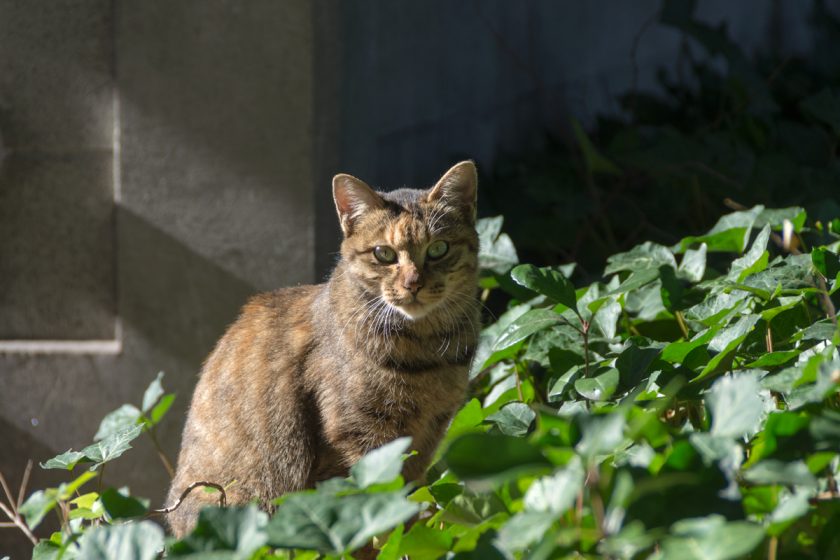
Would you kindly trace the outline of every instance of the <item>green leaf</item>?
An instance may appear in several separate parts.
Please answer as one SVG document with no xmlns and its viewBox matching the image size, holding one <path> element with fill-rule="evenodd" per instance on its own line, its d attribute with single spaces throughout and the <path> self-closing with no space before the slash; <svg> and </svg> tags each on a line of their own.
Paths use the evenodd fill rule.
<svg viewBox="0 0 840 560">
<path fill-rule="evenodd" d="M 816 479 L 802 460 L 789 462 L 773 459 L 766 459 L 756 464 L 744 473 L 744 479 L 758 485 L 777 484 L 800 486 L 808 488 L 816 488 L 818 484 Z"/>
<path fill-rule="evenodd" d="M 728 522 L 720 515 L 712 515 L 707 517 L 680 521 L 672 525 L 670 535 L 661 541 L 661 560 L 732 560 L 740 558 L 754 550 L 764 540 L 764 530 L 759 526 L 752 523 L 740 521 Z"/>
<path fill-rule="evenodd" d="M 453 543 L 453 536 L 448 532 L 430 528 L 418 522 L 412 527 L 410 531 L 403 536 L 400 547 L 400 556 L 408 555 L 413 560 L 436 560 L 441 557 L 451 550 Z"/>
<path fill-rule="evenodd" d="M 69 450 L 48 460 L 44 463 L 40 463 L 41 468 L 46 469 L 62 469 L 71 470 L 80 462 L 87 462 L 87 460 L 84 453 Z"/>
<path fill-rule="evenodd" d="M 81 546 L 78 560 L 154 560 L 164 548 L 163 532 L 159 526 L 149 520 L 140 522 L 109 526 L 103 525 L 88 530 L 80 541 Z"/>
<path fill-rule="evenodd" d="M 755 273 L 760 272 L 767 268 L 769 258 L 769 254 L 766 249 L 769 241 L 770 231 L 770 226 L 766 224 L 757 236 L 750 249 L 745 255 L 733 261 L 730 267 L 730 271 L 727 277 L 731 280 L 737 282 L 741 282 L 748 276 Z"/>
<path fill-rule="evenodd" d="M 502 434 L 511 436 L 522 437 L 528 434 L 536 418 L 536 414 L 527 404 L 519 402 L 514 402 L 503 406 L 498 412 L 487 417 L 487 421 L 493 423 Z"/>
<path fill-rule="evenodd" d="M 312 492 L 287 495 L 268 524 L 268 545 L 280 548 L 299 548 L 317 550 L 325 553 L 339 555 L 360 548 L 375 536 L 391 529 L 411 518 L 419 509 L 418 505 L 407 500 L 401 492 L 394 492 L 338 496 L 317 492 Z"/>
<path fill-rule="evenodd" d="M 144 393 L 141 409 L 144 414 L 148 414 L 162 396 L 163 396 L 164 392 L 161 381 L 164 375 L 163 371 L 158 373 L 156 377 L 147 388 Z"/>
<path fill-rule="evenodd" d="M 659 349 L 651 347 L 647 348 L 640 348 L 634 343 L 630 342 L 617 358 L 615 363 L 615 367 L 620 375 L 618 387 L 623 391 L 631 389 L 640 384 L 645 377 L 651 365 L 660 353 Z"/>
<path fill-rule="evenodd" d="M 612 299 L 602 304 L 593 315 L 591 319 L 592 325 L 608 340 L 615 338 L 616 332 L 617 322 L 622 310 L 621 305 L 616 301 Z"/>
<path fill-rule="evenodd" d="M 761 422 L 765 415 L 765 403 L 769 395 L 760 386 L 757 375 L 753 373 L 737 373 L 732 376 L 723 377 L 715 382 L 706 396 L 706 404 L 712 417 L 711 434 L 718 436 L 738 438 L 747 435 L 753 435 L 759 431 Z"/>
<path fill-rule="evenodd" d="M 749 234 L 757 218 L 765 208 L 759 205 L 745 211 L 734 212 L 721 217 L 712 229 L 704 235 L 687 237 L 680 241 L 676 249 L 680 252 L 685 252 L 690 246 L 700 243 L 706 243 L 708 252 L 728 252 L 739 253 L 743 252 L 749 239 Z"/>
<path fill-rule="evenodd" d="M 746 367 L 753 368 L 770 368 L 782 365 L 796 358 L 800 355 L 800 352 L 795 350 L 788 351 L 781 351 L 771 352 L 763 355 L 757 359 L 747 364 Z"/>
<path fill-rule="evenodd" d="M 91 471 L 95 470 L 101 465 L 119 457 L 126 451 L 131 448 L 130 442 L 141 435 L 143 428 L 140 424 L 122 431 L 114 433 L 104 439 L 81 450 L 85 457 L 95 464 L 89 468 Z"/>
<path fill-rule="evenodd" d="M 544 309 L 543 308 L 530 310 L 513 321 L 498 337 L 493 346 L 493 351 L 498 352 L 510 348 L 538 331 L 548 328 L 566 320 L 561 315 L 549 309 Z"/>
<path fill-rule="evenodd" d="M 579 458 L 575 456 L 563 469 L 559 469 L 554 474 L 540 478 L 533 482 L 524 496 L 524 507 L 526 511 L 547 513 L 557 517 L 572 506 L 583 486 L 585 475 L 583 466 Z"/>
<path fill-rule="evenodd" d="M 166 414 L 173 404 L 175 398 L 175 394 L 167 394 L 162 397 L 149 413 L 148 417 L 154 425 L 157 425 Z"/>
<path fill-rule="evenodd" d="M 541 538 L 551 526 L 555 520 L 553 517 L 542 512 L 520 512 L 514 516 L 503 526 L 499 532 L 499 544 L 506 550 L 512 552 L 523 550 Z"/>
<path fill-rule="evenodd" d="M 400 474 L 403 464 L 403 455 L 408 449 L 411 444 L 411 437 L 401 437 L 369 452 L 356 463 L 350 470 L 350 474 L 360 488 L 366 488 L 374 484 L 391 482 Z"/>
<path fill-rule="evenodd" d="M 502 275 L 506 273 L 519 262 L 515 248 L 509 236 L 501 231 L 503 220 L 502 215 L 490 218 L 483 218 L 476 221 L 476 228 L 479 238 L 479 266 L 483 270 Z"/>
<path fill-rule="evenodd" d="M 830 251 L 824 247 L 818 247 L 813 250 L 811 254 L 812 263 L 817 270 L 825 277 L 829 279 L 834 279 L 840 271 L 840 257 L 835 253 Z"/>
<path fill-rule="evenodd" d="M 227 558 L 246 560 L 250 559 L 256 551 L 266 545 L 268 538 L 267 533 L 268 515 L 252 504 L 247 506 L 222 508 L 216 507 L 208 507 L 201 510 L 195 527 L 191 533 L 169 547 L 168 557 L 188 556 L 195 558 L 196 553 L 205 553 L 211 551 L 230 551 L 235 552 Z"/>
<path fill-rule="evenodd" d="M 619 370 L 612 368 L 608 368 L 603 372 L 593 377 L 577 379 L 574 383 L 574 387 L 578 394 L 589 400 L 598 401 L 603 401 L 609 399 L 615 391 L 619 382 Z"/>
<path fill-rule="evenodd" d="M 140 517 L 144 515 L 148 512 L 148 504 L 136 498 L 124 494 L 112 488 L 108 488 L 102 492 L 100 499 L 104 509 L 111 519 L 124 519 Z"/>
<path fill-rule="evenodd" d="M 56 496 L 54 492 L 48 493 L 43 490 L 39 490 L 32 493 L 20 507 L 19 512 L 23 517 L 30 529 L 36 529 L 43 519 L 57 504 Z"/>
<path fill-rule="evenodd" d="M 629 271 L 633 272 L 640 271 L 657 270 L 664 265 L 673 269 L 677 268 L 675 257 L 667 247 L 651 242 L 647 242 L 638 245 L 629 251 L 611 256 L 607 259 L 608 264 L 603 273 L 607 275 L 622 271 Z"/>
<path fill-rule="evenodd" d="M 560 303 L 574 310 L 578 309 L 574 285 L 570 282 L 562 272 L 557 269 L 549 267 L 539 268 L 529 264 L 524 264 L 518 266 L 511 271 L 511 278 L 520 285 L 546 296 L 555 302 Z"/>
<path fill-rule="evenodd" d="M 541 454 L 540 450 L 522 438 L 512 436 L 475 433 L 477 434 L 467 434 L 455 440 L 446 452 L 444 458 L 451 471 L 462 479 L 505 479 L 524 471 L 530 471 L 547 467 L 552 464 Z"/>
<path fill-rule="evenodd" d="M 702 243 L 698 249 L 690 249 L 686 250 L 681 261 L 677 272 L 679 277 L 683 278 L 691 282 L 700 282 L 703 278 L 706 268 L 707 247 L 706 243 Z"/>
<path fill-rule="evenodd" d="M 112 435 L 129 429 L 136 425 L 143 413 L 136 407 L 130 404 L 123 404 L 121 407 L 109 413 L 103 418 L 97 431 L 94 437 L 94 441 L 100 441 Z"/>
<path fill-rule="evenodd" d="M 626 418 L 621 414 L 617 412 L 612 414 L 585 416 L 580 418 L 582 436 L 575 448 L 584 458 L 591 458 L 597 455 L 612 453 L 624 440 L 623 432 L 626 424 Z"/>
</svg>

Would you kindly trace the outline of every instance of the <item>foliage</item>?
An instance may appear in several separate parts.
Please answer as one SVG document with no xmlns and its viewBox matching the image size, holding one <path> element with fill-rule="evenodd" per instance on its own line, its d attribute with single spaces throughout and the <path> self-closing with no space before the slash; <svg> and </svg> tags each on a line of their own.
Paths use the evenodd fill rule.
<svg viewBox="0 0 840 560">
<path fill-rule="evenodd" d="M 840 178 L 837 143 L 840 138 L 840 56 L 840 20 L 818 0 L 812 0 L 811 51 L 749 56 L 732 39 L 724 26 L 715 27 L 694 18 L 694 0 L 664 0 L 655 25 L 681 34 L 681 44 L 674 51 L 673 72 L 660 71 L 656 90 L 641 90 L 634 81 L 631 91 L 619 97 L 620 112 L 597 118 L 587 132 L 574 120 L 567 131 L 554 129 L 542 144 L 502 155 L 481 181 L 481 203 L 486 214 L 504 213 L 507 230 L 527 262 L 555 263 L 576 261 L 586 277 L 595 279 L 605 258 L 649 239 L 668 246 L 690 233 L 709 229 L 722 211 L 725 198 L 732 209 L 735 205 L 802 206 L 815 218 L 826 219 L 840 214 L 836 193 Z M 638 31 L 637 42 L 650 38 L 651 25 Z M 635 52 L 630 52 L 626 63 L 636 65 Z M 546 101 L 562 106 L 562 98 Z"/>
<path fill-rule="evenodd" d="M 167 557 L 251 559 L 270 558 L 347 558 L 364 547 L 375 546 L 379 558 L 555 558 L 576 557 L 681 559 L 782 558 L 825 558 L 840 555 L 840 498 L 836 483 L 840 462 L 840 339 L 834 309 L 840 284 L 839 222 L 807 224 L 802 208 L 769 210 L 759 206 L 723 216 L 706 234 L 682 239 L 670 247 L 648 242 L 608 258 L 601 281 L 578 287 L 568 279 L 573 269 L 517 265 L 516 251 L 501 229 L 501 218 L 481 222 L 492 242 L 482 255 L 482 284 L 487 290 L 503 288 L 513 296 L 506 311 L 483 331 L 471 373 L 473 395 L 452 421 L 439 456 L 422 485 L 406 484 L 399 473 L 412 441 L 403 437 L 371 452 L 351 469 L 349 478 L 327 480 L 313 490 L 281 496 L 271 517 L 252 506 L 204 509 L 193 533 L 181 540 L 165 539 L 146 501 L 131 496 L 126 489 L 82 492 L 99 469 L 127 450 L 127 440 L 157 424 L 173 398 L 163 392 L 160 374 L 147 391 L 140 409 L 127 404 L 103 419 L 95 445 L 62 454 L 41 466 L 71 469 L 85 462 L 94 466 L 60 487 L 33 492 L 19 510 L 32 529 L 52 510 L 58 511 L 63 528 L 35 547 L 33 558 L 154 558 L 165 549 Z M 818 245 L 808 253 L 800 250 L 814 240 Z"/>
</svg>

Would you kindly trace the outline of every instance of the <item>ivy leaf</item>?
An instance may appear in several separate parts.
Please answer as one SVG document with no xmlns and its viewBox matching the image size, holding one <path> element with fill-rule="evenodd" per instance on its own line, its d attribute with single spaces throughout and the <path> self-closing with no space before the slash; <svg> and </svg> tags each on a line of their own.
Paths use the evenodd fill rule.
<svg viewBox="0 0 840 560">
<path fill-rule="evenodd" d="M 164 548 L 163 531 L 159 526 L 150 521 L 137 522 L 118 525 L 103 525 L 89 529 L 80 540 L 80 545 L 79 560 L 97 560 L 108 559 L 133 560 L 154 560 Z"/>
<path fill-rule="evenodd" d="M 526 511 L 547 513 L 558 516 L 572 506 L 584 483 L 585 473 L 580 459 L 576 456 L 563 468 L 551 475 L 540 478 L 533 482 L 526 493 L 524 499 L 524 507 Z"/>
<path fill-rule="evenodd" d="M 454 474 L 463 479 L 505 479 L 524 471 L 529 471 L 550 466 L 551 464 L 542 454 L 540 450 L 522 438 L 504 435 L 486 434 L 467 434 L 455 440 L 444 454 L 444 459 Z"/>
<path fill-rule="evenodd" d="M 71 470 L 80 462 L 88 462 L 84 453 L 70 450 L 67 451 L 48 460 L 44 463 L 40 463 L 41 468 L 46 469 L 62 469 Z"/>
<path fill-rule="evenodd" d="M 700 243 L 706 243 L 708 252 L 727 252 L 740 253 L 744 251 L 749 239 L 749 234 L 757 218 L 765 208 L 760 205 L 745 211 L 734 212 L 721 217 L 712 229 L 704 235 L 687 237 L 682 240 L 675 249 L 679 252 L 685 252 L 690 246 Z"/>
<path fill-rule="evenodd" d="M 559 314 L 550 309 L 539 308 L 528 311 L 513 321 L 498 337 L 493 346 L 493 352 L 498 352 L 510 348 L 535 333 L 539 331 L 565 321 L 565 319 Z"/>
<path fill-rule="evenodd" d="M 505 274 L 519 262 L 515 248 L 509 236 L 501 231 L 503 220 L 502 215 L 490 218 L 483 218 L 476 221 L 476 229 L 479 239 L 479 252 L 478 256 L 480 269 L 501 275 Z"/>
<path fill-rule="evenodd" d="M 369 452 L 363 457 L 351 468 L 350 473 L 355 482 L 363 489 L 375 484 L 391 482 L 400 474 L 403 464 L 403 455 L 408 449 L 411 444 L 411 437 L 401 437 Z"/>
<path fill-rule="evenodd" d="M 130 404 L 123 404 L 121 407 L 108 414 L 103 418 L 97 431 L 94 437 L 94 441 L 100 441 L 110 436 L 129 429 L 136 425 L 142 416 L 142 412 L 136 407 Z"/>
<path fill-rule="evenodd" d="M 147 414 L 163 395 L 164 391 L 162 385 L 163 372 L 158 372 L 156 377 L 147 388 L 144 393 L 141 409 L 145 415 Z"/>
<path fill-rule="evenodd" d="M 390 492 L 336 496 L 316 491 L 287 495 L 278 507 L 267 528 L 269 546 L 281 548 L 299 548 L 315 550 L 329 554 L 341 555 L 361 547 L 374 537 L 405 522 L 418 512 L 419 506 L 407 500 L 401 492 Z"/>
<path fill-rule="evenodd" d="M 505 435 L 520 437 L 527 435 L 531 428 L 536 417 L 536 413 L 527 404 L 519 402 L 514 402 L 503 406 L 498 412 L 488 416 L 486 420 L 493 423 L 498 430 Z"/>
<path fill-rule="evenodd" d="M 702 243 L 698 249 L 690 249 L 686 250 L 681 261 L 677 272 L 678 276 L 694 283 L 699 282 L 703 279 L 706 267 L 707 247 L 706 243 Z"/>
<path fill-rule="evenodd" d="M 226 508 L 208 507 L 201 510 L 194 530 L 181 540 L 171 545 L 168 550 L 168 556 L 176 557 L 183 556 L 195 557 L 194 554 L 206 554 L 210 551 L 232 551 L 236 553 L 229 558 L 245 560 L 252 558 L 255 552 L 266 544 L 268 537 L 267 533 L 268 515 L 258 509 L 256 505 L 252 504 L 244 507 L 230 507 Z"/>
<path fill-rule="evenodd" d="M 556 302 L 560 303 L 573 310 L 577 309 L 577 301 L 574 286 L 561 271 L 550 267 L 538 268 L 530 264 L 522 264 L 512 270 L 511 276 L 516 283 L 543 295 Z"/>
<path fill-rule="evenodd" d="M 738 438 L 747 435 L 753 435 L 759 430 L 761 421 L 765 414 L 765 401 L 767 392 L 760 385 L 756 373 L 737 373 L 733 376 L 720 378 L 714 383 L 706 396 L 706 403 L 712 417 L 711 434 L 718 436 Z"/>
<path fill-rule="evenodd" d="M 613 413 L 604 415 L 581 416 L 580 421 L 582 436 L 580 441 L 576 446 L 577 451 L 586 458 L 591 458 L 597 455 L 611 453 L 622 443 L 624 438 L 623 433 L 626 422 L 625 417 L 619 413 Z"/>
<path fill-rule="evenodd" d="M 773 459 L 766 459 L 754 465 L 744 473 L 744 478 L 748 481 L 759 485 L 778 484 L 800 486 L 808 488 L 817 488 L 818 482 L 805 463 L 801 460 L 789 462 Z"/>
<path fill-rule="evenodd" d="M 141 435 L 143 428 L 140 424 L 119 432 L 113 433 L 101 441 L 95 443 L 85 448 L 81 451 L 87 459 L 94 463 L 89 469 L 93 471 L 103 464 L 119 457 L 132 447 L 129 443 Z"/>
<path fill-rule="evenodd" d="M 144 515 L 148 512 L 148 504 L 138 499 L 120 492 L 112 488 L 108 488 L 102 492 L 100 499 L 104 509 L 111 519 L 124 519 L 140 517 Z"/>
<path fill-rule="evenodd" d="M 30 529 L 36 529 L 43 519 L 57 504 L 57 497 L 54 493 L 48 493 L 43 490 L 39 490 L 32 493 L 20 507 L 19 512 L 23 517 Z"/>
<path fill-rule="evenodd" d="M 574 383 L 574 387 L 578 394 L 589 400 L 598 401 L 603 401 L 609 399 L 615 391 L 619 382 L 619 371 L 614 368 L 608 368 L 602 373 L 598 374 L 593 377 L 577 379 Z"/>
<path fill-rule="evenodd" d="M 755 273 L 763 271 L 767 266 L 769 258 L 769 254 L 766 249 L 769 241 L 770 231 L 770 226 L 766 224 L 757 236 L 748 252 L 743 256 L 733 261 L 730 267 L 730 271 L 727 277 L 731 280 L 737 282 L 741 282 L 748 276 Z"/>
<path fill-rule="evenodd" d="M 734 560 L 748 554 L 764 540 L 764 530 L 759 526 L 752 523 L 740 521 L 728 522 L 721 515 L 712 515 L 707 517 L 680 521 L 672 525 L 669 536 L 661 541 L 661 560 Z"/>
<path fill-rule="evenodd" d="M 673 254 L 667 247 L 651 242 L 647 242 L 638 245 L 629 251 L 608 257 L 604 274 L 607 275 L 622 271 L 629 271 L 634 272 L 639 271 L 658 270 L 662 265 L 667 266 L 673 269 L 677 268 L 676 260 Z"/>
<path fill-rule="evenodd" d="M 830 251 L 824 247 L 818 247 L 813 250 L 811 254 L 812 263 L 817 270 L 825 277 L 829 279 L 834 279 L 840 271 L 840 257 L 835 253 Z"/>
</svg>

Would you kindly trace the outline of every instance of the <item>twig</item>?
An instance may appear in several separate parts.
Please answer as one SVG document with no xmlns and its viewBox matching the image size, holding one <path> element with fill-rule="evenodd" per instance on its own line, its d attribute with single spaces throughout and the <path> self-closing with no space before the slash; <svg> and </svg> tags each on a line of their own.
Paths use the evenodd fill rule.
<svg viewBox="0 0 840 560">
<path fill-rule="evenodd" d="M 155 430 L 154 426 L 145 430 L 149 436 L 156 450 L 159 457 L 171 479 L 175 478 L 175 471 L 171 462 L 163 450 L 156 436 Z"/>
<path fill-rule="evenodd" d="M 776 560 L 777 556 L 778 544 L 778 536 L 773 536 L 770 540 L 768 546 L 768 554 L 767 556 L 768 560 Z"/>
<path fill-rule="evenodd" d="M 765 340 L 766 348 L 768 353 L 773 353 L 773 344 L 772 333 L 771 328 L 768 322 L 766 331 Z"/>
<path fill-rule="evenodd" d="M 151 510 L 148 515 L 159 514 L 168 514 L 176 510 L 187 496 L 195 489 L 199 487 L 208 487 L 216 489 L 220 492 L 220 497 L 219 502 L 221 507 L 226 507 L 226 493 L 224 487 L 214 482 L 203 481 L 199 481 L 191 484 L 184 490 L 175 503 L 170 506 L 161 509 Z"/>
<path fill-rule="evenodd" d="M 33 464 L 33 462 L 30 458 L 27 462 L 22 479 L 18 494 L 18 498 L 16 506 L 18 510 L 23 503 Z"/>
<path fill-rule="evenodd" d="M 27 537 L 33 545 L 37 545 L 38 540 L 18 513 L 14 513 L 2 502 L 0 502 L 0 508 L 7 516 L 11 520 L 12 524 L 20 529 Z"/>
</svg>

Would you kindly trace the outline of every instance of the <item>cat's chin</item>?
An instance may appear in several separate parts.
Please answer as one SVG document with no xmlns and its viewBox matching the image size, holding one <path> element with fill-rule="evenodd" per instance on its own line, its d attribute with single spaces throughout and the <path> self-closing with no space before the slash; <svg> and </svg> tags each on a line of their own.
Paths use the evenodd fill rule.
<svg viewBox="0 0 840 560">
<path fill-rule="evenodd" d="M 392 304 L 393 307 L 406 318 L 412 321 L 415 321 L 421 319 L 429 314 L 433 306 L 423 304 L 416 302 L 412 302 L 400 305 Z"/>
</svg>

